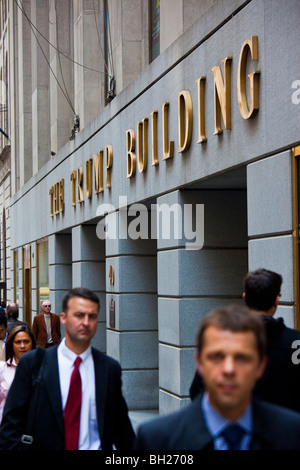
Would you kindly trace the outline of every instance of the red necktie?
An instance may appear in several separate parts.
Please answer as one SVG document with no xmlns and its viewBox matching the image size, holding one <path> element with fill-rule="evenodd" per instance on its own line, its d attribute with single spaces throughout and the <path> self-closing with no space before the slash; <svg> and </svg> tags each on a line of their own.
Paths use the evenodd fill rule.
<svg viewBox="0 0 300 470">
<path fill-rule="evenodd" d="M 75 366 L 71 376 L 69 391 L 64 413 L 65 441 L 65 450 L 78 450 L 79 435 L 80 427 L 80 421 L 81 403 L 82 397 L 81 382 L 81 378 L 79 370 L 79 366 L 81 362 L 81 358 L 78 355 L 74 363 Z"/>
</svg>

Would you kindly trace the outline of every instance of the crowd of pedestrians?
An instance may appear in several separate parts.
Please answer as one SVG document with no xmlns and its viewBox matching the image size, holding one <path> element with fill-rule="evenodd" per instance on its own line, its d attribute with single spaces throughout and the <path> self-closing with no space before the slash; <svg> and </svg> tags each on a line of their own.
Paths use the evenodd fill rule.
<svg viewBox="0 0 300 470">
<path fill-rule="evenodd" d="M 295 343 L 300 344 L 300 332 L 285 325 L 283 319 L 275 316 L 280 299 L 282 280 L 281 275 L 263 268 L 246 274 L 242 296 L 244 304 L 223 305 L 205 314 L 199 325 L 195 358 L 195 375 L 190 388 L 190 403 L 179 411 L 147 421 L 139 426 L 136 435 L 129 418 L 127 405 L 122 393 L 122 380 L 120 363 L 90 345 L 97 329 L 100 304 L 98 296 L 88 288 L 74 288 L 65 294 L 60 315 L 51 312 L 50 300 L 43 302 L 41 313 L 35 316 L 31 325 L 18 319 L 18 304 L 9 304 L 0 315 L 0 450 L 15 450 L 29 448 L 35 450 L 174 450 L 300 450 L 300 402 L 298 395 L 300 380 L 300 364 L 292 362 Z M 64 328 L 64 337 L 61 339 L 61 324 Z"/>
</svg>

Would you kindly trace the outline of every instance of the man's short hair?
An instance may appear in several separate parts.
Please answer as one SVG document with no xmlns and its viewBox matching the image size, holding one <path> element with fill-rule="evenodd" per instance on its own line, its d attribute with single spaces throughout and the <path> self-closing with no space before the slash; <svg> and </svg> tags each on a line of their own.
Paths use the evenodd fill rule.
<svg viewBox="0 0 300 470">
<path fill-rule="evenodd" d="M 62 311 L 67 314 L 69 300 L 74 297 L 79 297 L 87 299 L 98 304 L 98 309 L 100 309 L 100 301 L 98 296 L 91 290 L 87 288 L 79 287 L 72 289 L 65 294 L 62 301 Z"/>
<path fill-rule="evenodd" d="M 212 326 L 221 330 L 227 330 L 233 332 L 253 332 L 256 338 L 257 350 L 261 361 L 265 355 L 267 341 L 266 336 L 265 327 L 261 316 L 244 306 L 234 304 L 222 307 L 213 310 L 204 316 L 200 324 L 197 336 L 197 349 L 199 354 L 203 348 L 204 340 L 204 333 L 208 327 Z"/>
<path fill-rule="evenodd" d="M 267 311 L 274 306 L 277 296 L 280 295 L 282 280 L 282 276 L 275 272 L 264 269 L 258 269 L 247 274 L 244 280 L 245 303 L 248 307 L 256 310 Z"/>
</svg>

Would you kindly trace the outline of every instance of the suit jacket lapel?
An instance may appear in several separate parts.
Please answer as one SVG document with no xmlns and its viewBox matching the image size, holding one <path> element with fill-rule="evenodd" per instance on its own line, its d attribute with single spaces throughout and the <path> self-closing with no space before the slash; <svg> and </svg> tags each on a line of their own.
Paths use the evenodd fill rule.
<svg viewBox="0 0 300 470">
<path fill-rule="evenodd" d="M 108 369 L 107 362 L 104 360 L 105 356 L 100 352 L 92 348 L 92 352 L 93 356 L 95 372 L 95 391 L 96 397 L 97 417 L 99 434 L 101 440 L 103 435 L 104 423 L 105 408 L 107 396 L 108 376 Z"/>
<path fill-rule="evenodd" d="M 43 327 L 47 335 L 47 331 L 45 318 L 44 314 L 42 314 L 41 319 L 41 324 Z"/>
<path fill-rule="evenodd" d="M 58 346 L 54 346 L 46 350 L 45 359 L 46 360 L 44 370 L 44 379 L 45 387 L 47 391 L 52 410 L 57 420 L 60 431 L 64 434 L 63 414 L 62 409 L 62 400 L 60 388 L 59 377 L 57 350 Z"/>
<path fill-rule="evenodd" d="M 265 415 L 263 401 L 262 403 L 254 398 L 253 398 L 252 402 L 253 410 L 253 435 L 250 444 L 250 450 L 265 450 L 272 449 L 272 441 L 270 425 Z"/>
<path fill-rule="evenodd" d="M 186 423 L 185 432 L 183 438 L 182 444 L 184 449 L 196 449 L 200 450 L 209 449 L 213 450 L 213 440 L 206 426 L 204 417 L 202 409 L 202 393 L 198 397 L 197 396 L 186 411 L 185 419 Z"/>
</svg>

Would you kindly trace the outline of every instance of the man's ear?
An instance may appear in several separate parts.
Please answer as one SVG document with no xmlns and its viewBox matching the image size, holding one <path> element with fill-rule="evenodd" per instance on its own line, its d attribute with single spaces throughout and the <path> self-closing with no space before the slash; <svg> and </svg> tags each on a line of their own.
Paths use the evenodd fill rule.
<svg viewBox="0 0 300 470">
<path fill-rule="evenodd" d="M 61 312 L 60 314 L 60 318 L 61 324 L 62 324 L 64 325 L 66 321 L 66 316 L 65 312 Z"/>
<path fill-rule="evenodd" d="M 242 297 L 245 302 L 246 295 L 245 292 L 243 292 Z"/>
<path fill-rule="evenodd" d="M 274 307 L 278 308 L 277 307 L 279 303 L 280 297 L 280 296 L 281 295 L 278 295 L 275 300 Z"/>
</svg>

